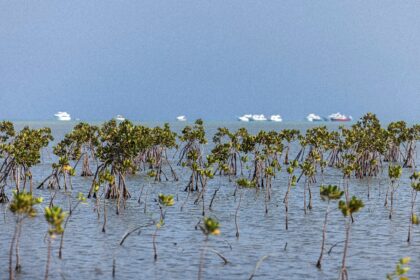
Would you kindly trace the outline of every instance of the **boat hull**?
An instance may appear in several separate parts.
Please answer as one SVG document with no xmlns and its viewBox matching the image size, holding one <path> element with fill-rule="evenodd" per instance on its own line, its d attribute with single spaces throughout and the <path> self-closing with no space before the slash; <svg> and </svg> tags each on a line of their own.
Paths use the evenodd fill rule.
<svg viewBox="0 0 420 280">
<path fill-rule="evenodd" d="M 71 119 L 71 115 L 66 112 L 62 112 L 60 111 L 55 114 L 54 115 L 58 121 L 70 121 Z"/>
<path fill-rule="evenodd" d="M 331 119 L 332 122 L 348 122 L 352 120 L 353 119 L 347 118 L 345 119 Z"/>
</svg>

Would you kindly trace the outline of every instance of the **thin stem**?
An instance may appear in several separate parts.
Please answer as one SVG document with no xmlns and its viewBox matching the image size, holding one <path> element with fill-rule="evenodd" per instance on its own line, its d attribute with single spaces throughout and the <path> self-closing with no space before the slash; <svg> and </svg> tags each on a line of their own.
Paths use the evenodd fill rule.
<svg viewBox="0 0 420 280">
<path fill-rule="evenodd" d="M 45 275 L 44 279 L 46 280 L 48 279 L 49 269 L 50 262 L 51 258 L 51 245 L 52 241 L 50 236 L 48 239 L 48 248 L 47 259 L 46 266 Z"/>
<path fill-rule="evenodd" d="M 346 235 L 344 247 L 342 262 L 341 273 L 341 279 L 343 280 L 348 279 L 348 275 L 346 267 L 346 259 L 348 248 L 350 236 L 351 223 L 352 224 L 350 219 L 347 219 L 346 224 Z"/>
<path fill-rule="evenodd" d="M 413 221 L 414 210 L 415 204 L 417 193 L 417 191 L 413 189 L 412 192 L 411 206 L 411 210 L 409 222 L 409 228 L 408 233 L 407 242 L 410 242 L 411 240 L 411 232 Z"/>
<path fill-rule="evenodd" d="M 17 231 L 18 229 L 16 240 L 16 262 L 15 269 L 18 273 L 21 269 L 20 260 L 19 245 L 20 241 L 19 243 L 21 232 L 22 226 L 22 222 L 19 222 Z"/>
<path fill-rule="evenodd" d="M 9 255 L 9 279 L 12 280 L 14 279 L 14 270 L 12 269 L 13 259 L 13 251 L 17 235 L 18 230 L 19 218 L 16 223 L 15 229 L 14 232 L 10 246 Z"/>
<path fill-rule="evenodd" d="M 157 253 L 156 238 L 158 229 L 159 229 L 157 225 L 154 233 L 153 236 L 153 241 L 154 257 L 154 261 L 156 261 L 158 256 Z"/>
<path fill-rule="evenodd" d="M 106 200 L 104 198 L 103 204 L 104 202 L 104 212 L 103 217 L 104 215 L 104 221 L 102 229 L 102 233 L 103 231 L 105 234 L 106 230 L 107 216 Z"/>
<path fill-rule="evenodd" d="M 236 236 L 238 239 L 240 234 L 239 231 L 238 218 L 238 214 L 242 198 L 243 193 L 241 192 L 239 199 L 238 205 L 235 213 L 235 220 L 236 232 Z"/>
<path fill-rule="evenodd" d="M 319 268 L 321 268 L 321 263 L 322 261 L 325 244 L 326 236 L 326 229 L 328 216 L 329 210 L 329 205 L 330 200 L 328 200 L 327 208 L 326 210 L 324 222 L 323 226 L 322 241 L 321 248 L 321 252 L 318 260 L 316 266 Z"/>
<path fill-rule="evenodd" d="M 204 258 L 207 247 L 208 237 L 208 235 L 207 234 L 204 240 L 204 245 L 201 252 L 200 259 L 199 269 L 198 276 L 198 280 L 200 280 L 202 279 L 202 275 L 204 268 Z"/>
</svg>

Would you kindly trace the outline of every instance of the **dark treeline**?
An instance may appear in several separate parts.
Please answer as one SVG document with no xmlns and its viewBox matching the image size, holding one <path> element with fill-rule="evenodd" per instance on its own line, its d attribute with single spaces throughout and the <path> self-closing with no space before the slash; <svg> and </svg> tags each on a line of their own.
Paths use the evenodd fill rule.
<svg viewBox="0 0 420 280">
<path fill-rule="evenodd" d="M 321 252 L 317 265 L 320 269 L 324 247 L 326 226 L 331 200 L 340 200 L 338 206 L 346 218 L 346 239 L 341 274 L 341 279 L 347 279 L 346 254 L 351 225 L 354 221 L 354 214 L 363 207 L 363 202 L 350 194 L 348 181 L 352 178 L 360 179 L 376 177 L 387 171 L 390 182 L 384 203 L 391 219 L 395 196 L 403 167 L 412 169 L 412 190 L 410 224 L 407 241 L 411 238 L 412 224 L 418 224 L 415 206 L 417 193 L 420 189 L 420 173 L 415 172 L 416 145 L 420 138 L 420 125 L 409 126 L 403 121 L 393 122 L 384 128 L 374 114 L 368 113 L 350 127 L 341 126 L 338 130 L 328 130 L 326 126 L 313 127 L 303 132 L 292 129 L 261 131 L 253 135 L 244 128 L 233 131 L 223 127 L 218 129 L 211 139 L 214 144 L 209 152 L 204 149 L 209 140 L 202 120 L 198 120 L 192 125 L 188 125 L 177 135 L 168 124 L 151 128 L 134 124 L 127 120 L 120 122 L 112 120 L 98 126 L 82 123 L 77 124 L 64 138 L 53 147 L 53 152 L 58 160 L 52 164 L 50 175 L 34 186 L 31 170 L 41 159 L 41 152 L 53 139 L 50 128 L 34 129 L 26 127 L 17 132 L 11 122 L 6 121 L 0 122 L 0 202 L 8 203 L 7 188 L 14 189 L 13 204 L 21 200 L 21 205 L 15 205 L 12 212 L 20 213 L 17 222 L 17 231 L 13 239 L 11 249 L 18 246 L 21 224 L 25 215 L 34 216 L 32 206 L 41 202 L 30 196 L 34 189 L 71 190 L 73 176 L 92 177 L 90 186 L 85 190 L 86 197 L 95 200 L 98 206 L 101 199 L 111 199 L 117 202 L 117 215 L 131 194 L 127 184 L 127 176 L 142 174 L 157 181 L 170 180 L 178 181 L 180 177 L 176 171 L 184 170 L 190 175 L 184 190 L 195 199 L 195 204 L 202 205 L 203 217 L 208 210 L 205 204 L 213 201 L 216 192 L 211 200 L 206 197 L 208 181 L 217 176 L 226 176 L 236 187 L 235 194 L 246 189 L 253 189 L 264 194 L 266 211 L 272 196 L 274 180 L 284 169 L 287 173 L 287 181 L 283 183 L 287 188 L 283 201 L 285 209 L 285 228 L 288 229 L 288 203 L 293 187 L 301 181 L 304 187 L 303 209 L 305 214 L 313 208 L 314 186 L 319 185 L 319 194 L 327 203 Z M 55 209 L 51 200 L 46 216 L 51 226 L 50 235 L 64 233 L 60 225 L 64 219 L 61 210 Z M 324 185 L 324 174 L 331 168 L 340 170 L 343 180 L 342 186 Z M 164 223 L 163 205 L 170 206 L 174 203 L 160 201 L 161 213 L 159 227 Z M 103 211 L 103 232 L 106 230 L 106 203 L 102 209 L 95 207 L 98 212 Z M 300 147 L 293 156 L 290 151 L 292 145 Z M 370 194 L 370 187 L 367 183 L 368 199 Z M 168 155 L 177 155 L 176 161 Z M 25 205 L 25 210 L 18 210 Z M 16 270 L 20 269 L 17 262 Z M 85 200 L 84 195 L 79 198 Z"/>
</svg>

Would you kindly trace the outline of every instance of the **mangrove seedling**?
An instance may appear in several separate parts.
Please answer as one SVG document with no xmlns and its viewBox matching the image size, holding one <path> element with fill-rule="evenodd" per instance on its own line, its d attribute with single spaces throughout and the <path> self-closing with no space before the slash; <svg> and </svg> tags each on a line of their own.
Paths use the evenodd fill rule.
<svg viewBox="0 0 420 280">
<path fill-rule="evenodd" d="M 214 135 L 213 140 L 215 146 L 211 152 L 215 159 L 217 166 L 215 173 L 219 172 L 220 175 L 228 175 L 229 177 L 237 175 L 238 167 L 238 161 L 242 170 L 242 162 L 240 159 L 240 136 L 243 131 L 234 133 L 230 132 L 227 128 L 223 127 L 224 128 L 218 128 L 218 132 Z"/>
<path fill-rule="evenodd" d="M 77 150 L 78 158 L 74 159 L 77 160 L 75 167 L 81 159 L 82 161 L 82 169 L 81 176 L 93 176 L 93 172 L 91 171 L 89 161 L 96 159 L 96 149 L 99 143 L 98 134 L 98 127 L 90 125 L 87 123 L 81 122 L 75 126 L 73 130 L 69 136 L 74 144 L 74 145 Z"/>
<path fill-rule="evenodd" d="M 191 169 L 191 174 L 189 182 L 184 191 L 199 191 L 199 184 L 203 185 L 201 174 L 198 170 L 203 169 L 204 165 L 203 156 L 202 145 L 207 144 L 207 140 L 205 136 L 205 132 L 202 119 L 197 119 L 193 127 L 187 125 L 182 131 L 182 135 L 180 136 L 180 140 L 185 143 L 181 150 L 178 165 L 186 166 Z"/>
<path fill-rule="evenodd" d="M 406 145 L 402 145 L 406 147 L 405 152 L 403 168 L 415 168 L 415 162 L 416 144 L 419 139 L 420 141 L 420 125 L 416 124 L 410 128 L 408 129 L 405 140 L 406 140 Z"/>
<path fill-rule="evenodd" d="M 353 133 L 353 139 L 355 151 L 357 158 L 356 162 L 357 168 L 355 174 L 357 178 L 376 176 L 379 172 L 380 157 L 386 153 L 386 147 L 387 133 L 385 129 L 381 128 L 380 122 L 376 115 L 371 113 L 367 113 L 352 127 Z"/>
<path fill-rule="evenodd" d="M 89 161 L 96 159 L 96 149 L 99 143 L 98 136 L 98 127 L 89 125 L 89 124 L 81 122 L 76 125 L 71 132 L 66 134 L 64 138 L 53 147 L 53 153 L 59 158 L 58 162 L 52 164 L 52 173 L 37 187 L 41 189 L 48 180 L 48 188 L 61 188 L 60 184 L 61 178 L 63 179 L 64 187 L 67 191 L 67 181 L 69 181 L 71 189 L 71 178 L 68 176 L 70 172 L 73 177 L 75 174 L 75 170 L 80 161 L 82 161 L 82 171 L 81 176 L 91 176 L 93 175 L 89 165 Z M 75 162 L 72 168 L 69 164 Z"/>
<path fill-rule="evenodd" d="M 304 193 L 303 199 L 304 201 L 304 211 L 305 215 L 307 213 L 307 209 L 311 210 L 312 208 L 312 194 L 310 186 L 311 186 L 311 181 L 315 180 L 314 179 L 316 170 L 314 165 L 312 161 L 308 160 L 305 160 L 301 165 L 302 171 L 305 176 Z M 307 204 L 306 194 L 307 190 L 309 194 L 309 203 Z"/>
<path fill-rule="evenodd" d="M 199 175 L 201 184 L 201 188 L 200 193 L 199 193 L 197 198 L 194 203 L 198 204 L 201 199 L 202 201 L 202 215 L 205 216 L 205 208 L 206 210 L 205 203 L 205 196 L 207 187 L 207 183 L 209 179 L 213 179 L 214 175 L 214 170 L 213 172 L 212 165 L 213 163 L 209 158 L 202 168 L 198 168 L 197 171 Z"/>
<path fill-rule="evenodd" d="M 103 125 L 99 130 L 99 139 L 100 143 L 97 149 L 97 156 L 100 162 L 96 169 L 90 191 L 89 190 L 88 199 L 92 196 L 96 198 L 95 186 L 99 183 L 98 179 L 101 175 L 109 173 L 114 179 L 110 182 L 108 180 L 108 186 L 104 191 L 104 197 L 107 199 L 117 199 L 117 213 L 119 213 L 120 201 L 131 197 L 126 184 L 126 175 L 135 171 L 136 167 L 134 159 L 139 154 L 142 147 L 140 142 L 144 138 L 142 134 L 142 127 L 134 125 L 128 120 L 118 123 L 113 119 Z"/>
<path fill-rule="evenodd" d="M 154 255 L 154 259 L 156 262 L 158 256 L 157 253 L 156 239 L 157 235 L 157 231 L 163 226 L 165 222 L 164 221 L 166 212 L 166 208 L 174 205 L 174 197 L 173 195 L 169 195 L 159 194 L 158 196 L 158 200 L 157 200 L 160 212 L 160 219 L 158 223 L 156 223 L 156 227 L 155 231 L 153 235 L 153 243 Z"/>
<path fill-rule="evenodd" d="M 66 214 L 60 207 L 56 206 L 51 206 L 53 207 L 46 207 L 44 216 L 49 226 L 48 233 L 48 244 L 47 259 L 46 266 L 45 275 L 44 279 L 47 280 L 49 275 L 49 269 L 51 258 L 51 250 L 52 242 L 56 237 L 57 235 L 62 234 L 64 230 L 63 225 L 64 220 L 66 216 Z"/>
<path fill-rule="evenodd" d="M 236 195 L 238 188 L 255 188 L 257 187 L 257 183 L 255 181 L 247 179 L 248 178 L 240 178 L 236 180 L 236 187 L 233 196 L 237 196 Z"/>
<path fill-rule="evenodd" d="M 402 144 L 407 141 L 408 131 L 407 125 L 405 121 L 399 121 L 395 122 L 392 122 L 388 125 L 387 130 L 387 150 L 385 156 L 384 161 L 395 163 L 399 162 L 402 155 L 401 148 Z"/>
<path fill-rule="evenodd" d="M 10 152 L 12 147 L 11 140 L 15 135 L 15 131 L 13 123 L 9 121 L 2 121 L 0 124 L 0 157 L 3 161 L 0 167 L 0 203 L 4 203 L 10 201 L 5 193 L 5 187 L 7 183 L 7 177 L 10 172 L 10 167 L 9 167 L 11 160 L 11 156 Z"/>
<path fill-rule="evenodd" d="M 49 143 L 53 138 L 51 134 L 51 129 L 46 127 L 39 129 L 31 129 L 26 126 L 5 144 L 0 147 L 0 152 L 5 153 L 5 161 L 0 169 L 1 175 L 0 180 L 0 184 L 5 184 L 8 178 L 13 178 L 17 192 L 24 191 L 29 179 L 29 192 L 32 192 L 33 185 L 32 178 L 31 168 L 40 162 L 41 158 L 41 150 L 45 147 L 47 147 Z M 21 185 L 23 181 L 23 188 Z"/>
<path fill-rule="evenodd" d="M 420 172 L 415 172 L 410 176 L 411 182 L 411 189 L 412 187 L 411 196 L 411 208 L 409 226 L 407 241 L 409 243 L 411 239 L 411 235 L 412 225 L 419 225 L 419 220 L 418 216 L 414 212 L 417 194 L 420 190 Z"/>
<path fill-rule="evenodd" d="M 297 177 L 293 174 L 295 169 L 299 166 L 297 159 L 296 161 L 295 159 L 289 167 L 288 165 L 287 172 L 289 177 L 288 178 L 288 185 L 287 189 L 283 202 L 285 205 L 285 227 L 287 231 L 288 229 L 288 221 L 289 203 L 289 197 L 291 190 L 292 187 L 296 186 L 297 181 Z"/>
<path fill-rule="evenodd" d="M 386 277 L 387 280 L 398 280 L 396 279 L 403 280 L 409 280 L 409 279 L 406 275 L 406 274 L 410 269 L 410 267 L 408 265 L 411 259 L 410 257 L 404 257 L 399 260 L 393 272 L 387 274 Z"/>
<path fill-rule="evenodd" d="M 326 186 L 322 185 L 320 187 L 320 194 L 321 198 L 323 201 L 327 201 L 327 208 L 325 214 L 324 222 L 323 226 L 322 239 L 321 248 L 321 252 L 316 265 L 319 268 L 321 268 L 321 264 L 324 251 L 326 236 L 326 230 L 329 211 L 329 207 L 331 199 L 332 200 L 337 200 L 341 198 L 344 193 L 345 192 L 341 191 L 339 187 L 335 185 L 330 185 Z"/>
<path fill-rule="evenodd" d="M 299 130 L 291 129 L 285 129 L 280 132 L 280 134 L 281 138 L 286 141 L 285 149 L 284 164 L 288 165 L 289 163 L 289 155 L 290 147 L 292 142 L 297 140 L 298 139 L 300 135 L 300 131 Z"/>
<path fill-rule="evenodd" d="M 208 239 L 210 235 L 220 235 L 220 225 L 217 219 L 209 217 L 204 217 L 203 221 L 203 225 L 199 225 L 201 230 L 205 236 L 204 243 L 204 245 L 201 252 L 199 269 L 198 276 L 198 280 L 202 279 L 202 274 L 204 267 L 204 263 L 205 251 L 206 253 Z"/>
<path fill-rule="evenodd" d="M 340 200 L 338 206 L 346 220 L 346 234 L 344 247 L 343 254 L 341 270 L 340 275 L 340 279 L 343 280 L 348 280 L 348 274 L 346 266 L 346 259 L 348 248 L 350 237 L 350 231 L 352 223 L 351 218 L 352 214 L 357 212 L 361 210 L 364 206 L 363 200 L 357 199 L 354 195 L 350 200 L 346 201 Z"/>
<path fill-rule="evenodd" d="M 388 176 L 391 182 L 387 191 L 385 201 L 385 206 L 387 206 L 388 198 L 388 194 L 390 191 L 390 205 L 391 203 L 389 214 L 389 219 L 392 219 L 393 208 L 394 200 L 394 196 L 399 186 L 398 181 L 402 174 L 402 167 L 398 165 L 393 165 L 395 166 L 390 165 L 388 168 Z"/>
<path fill-rule="evenodd" d="M 168 158 L 167 151 L 169 149 L 178 148 L 177 141 L 176 143 L 177 135 L 175 132 L 171 131 L 169 124 L 165 123 L 163 127 L 156 127 L 150 130 L 149 136 L 149 140 L 145 139 L 143 146 L 151 146 L 143 152 L 140 157 L 145 159 L 143 161 L 147 162 L 151 169 L 148 174 L 148 175 L 155 178 L 155 181 L 161 181 L 162 174 L 168 182 L 168 177 L 164 171 L 163 166 L 164 164 L 168 166 L 172 175 L 174 181 L 178 181 L 178 177 L 173 168 Z M 151 176 L 152 174 L 155 176 Z"/>
<path fill-rule="evenodd" d="M 16 262 L 15 269 L 18 273 L 21 269 L 19 250 L 19 243 L 22 230 L 22 226 L 23 222 L 26 218 L 33 218 L 37 215 L 37 211 L 34 206 L 41 203 L 44 200 L 40 197 L 36 198 L 30 193 L 13 191 L 13 198 L 9 206 L 10 211 L 14 214 L 16 218 L 15 222 L 16 222 L 15 228 L 10 247 L 9 256 L 9 278 L 14 280 L 14 270 L 12 269 L 13 255 L 13 249 L 16 248 Z"/>
</svg>

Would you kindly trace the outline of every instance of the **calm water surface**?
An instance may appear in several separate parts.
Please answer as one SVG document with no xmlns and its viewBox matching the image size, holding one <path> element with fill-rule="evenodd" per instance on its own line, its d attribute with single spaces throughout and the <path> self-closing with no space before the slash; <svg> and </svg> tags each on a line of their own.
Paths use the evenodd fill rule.
<svg viewBox="0 0 420 280">
<path fill-rule="evenodd" d="M 143 174 L 129 177 L 128 184 L 132 197 L 127 200 L 125 209 L 117 216 L 114 202 L 108 200 L 108 220 L 106 233 L 102 233 L 102 216 L 98 220 L 93 199 L 80 206 L 73 214 L 66 230 L 62 261 L 57 256 L 59 239 L 54 242 L 50 279 L 111 279 L 113 259 L 116 265 L 116 279 L 197 279 L 200 255 L 204 239 L 203 234 L 194 227 L 201 218 L 202 205 L 194 205 L 195 193 L 180 210 L 187 194 L 182 191 L 188 182 L 189 171 L 176 167 L 181 181 L 155 183 Z M 329 255 L 325 254 L 322 271 L 316 268 L 315 264 L 320 252 L 321 234 L 326 205 L 319 197 L 318 184 L 312 187 L 314 194 L 314 208 L 305 216 L 303 210 L 303 181 L 292 190 L 289 205 L 289 230 L 285 231 L 283 199 L 287 185 L 287 177 L 284 171 L 273 183 L 273 194 L 268 214 L 265 214 L 264 195 L 253 190 L 242 190 L 243 196 L 239 213 L 240 237 L 236 239 L 234 217 L 239 198 L 233 196 L 234 183 L 225 178 L 215 178 L 209 182 L 206 204 L 215 189 L 221 186 L 209 215 L 217 217 L 221 224 L 222 235 L 210 237 L 208 246 L 222 253 L 230 261 L 226 265 L 213 253 L 208 250 L 205 256 L 204 279 L 248 279 L 258 261 L 264 256 L 268 256 L 261 264 L 253 279 L 337 279 L 340 269 L 345 231 L 345 221 L 334 202 L 331 206 L 335 210 L 330 214 L 327 237 L 327 251 L 332 245 L 337 244 Z M 406 170 L 397 193 L 395 212 L 392 220 L 388 220 L 388 212 L 383 205 L 388 182 L 386 177 L 371 180 L 371 198 L 367 199 L 367 181 L 351 180 L 350 192 L 365 201 L 365 207 L 355 215 L 348 256 L 348 270 L 350 279 L 385 279 L 386 273 L 392 271 L 399 258 L 408 256 L 412 258 L 409 276 L 413 279 L 420 279 L 420 227 L 414 227 L 411 245 L 406 242 L 409 219 L 410 186 L 408 178 L 410 171 Z M 47 252 L 46 234 L 47 225 L 43 217 L 43 205 L 39 209 L 39 216 L 24 223 L 21 241 L 22 271 L 16 279 L 43 279 Z M 159 211 L 154 200 L 158 193 L 177 194 L 178 201 L 167 212 L 164 226 L 159 230 L 157 239 L 158 261 L 153 261 L 152 235 L 155 227 L 148 227 L 129 236 L 122 246 L 118 245 L 123 235 L 130 230 L 159 218 Z M 8 279 L 8 250 L 14 227 L 14 219 L 4 204 L 0 206 L 0 279 Z M 206 123 L 207 135 L 210 140 L 218 127 L 224 126 L 234 130 L 244 125 L 253 133 L 262 130 L 290 128 L 307 129 L 311 124 L 295 123 Z M 50 174 L 54 158 L 50 149 L 43 152 L 42 163 L 33 170 L 35 182 L 39 182 Z M 58 142 L 76 123 L 34 123 L 16 123 L 18 129 L 27 124 L 33 127 L 50 126 Z M 73 198 L 79 192 L 87 193 L 92 179 L 75 176 L 73 180 Z M 327 183 L 340 184 L 340 173 L 330 168 L 325 179 Z M 54 203 L 68 209 L 68 194 L 59 191 Z M 35 196 L 43 196 L 47 203 L 53 193 L 46 189 L 36 191 Z M 172 128 L 179 132 L 186 123 L 173 123 Z M 338 128 L 336 124 L 327 124 L 331 128 Z M 143 187 L 140 204 L 138 200 Z M 211 149 L 211 143 L 204 148 Z"/>
</svg>

